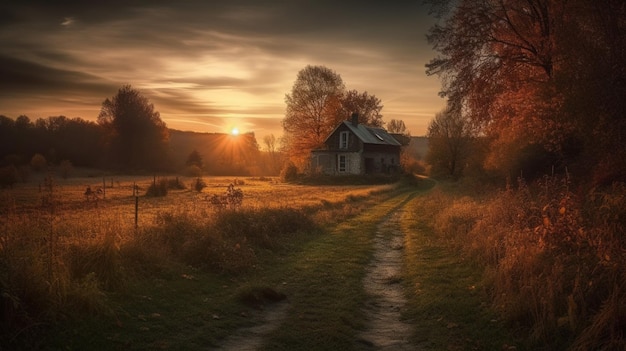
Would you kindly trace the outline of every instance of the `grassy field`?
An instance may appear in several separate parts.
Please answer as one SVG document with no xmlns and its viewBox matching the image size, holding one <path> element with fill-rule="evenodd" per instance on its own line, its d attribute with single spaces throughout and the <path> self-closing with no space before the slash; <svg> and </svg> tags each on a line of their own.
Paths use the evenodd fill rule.
<svg viewBox="0 0 626 351">
<path fill-rule="evenodd" d="M 97 178 L 46 179 L 42 178 L 2 191 L 0 254 L 0 269 L 2 289 L 2 344 L 15 348 L 84 349 L 98 339 L 102 348 L 144 349 L 166 344 L 173 348 L 213 345 L 234 329 L 254 322 L 247 314 L 238 299 L 250 289 L 262 284 L 256 277 L 265 276 L 264 269 L 280 264 L 281 257 L 292 254 L 319 234 L 323 227 L 353 216 L 394 193 L 394 185 L 358 186 L 319 186 L 289 185 L 265 178 L 205 178 L 206 186 L 200 193 L 192 189 L 194 178 L 177 178 L 185 189 L 170 189 L 165 197 L 150 197 L 144 195 L 154 178 L 124 176 Z M 244 195 L 242 204 L 235 209 L 218 208 L 206 200 L 214 194 L 224 194 L 229 184 L 234 184 Z M 86 199 L 84 193 L 88 185 L 91 189 L 104 188 L 98 199 Z M 138 227 L 134 227 L 135 205 L 134 187 L 139 186 Z M 189 330 L 196 330 L 197 336 L 189 335 Z"/>
<path fill-rule="evenodd" d="M 507 191 L 467 192 L 454 183 L 433 187 L 434 182 L 425 179 L 413 184 L 321 186 L 289 185 L 265 178 L 207 178 L 203 192 L 193 190 L 193 178 L 178 178 L 185 188 L 169 190 L 166 197 L 144 196 L 153 177 L 105 177 L 106 195 L 97 201 L 84 199 L 84 188 L 102 186 L 102 180 L 89 177 L 55 181 L 50 187 L 36 181 L 3 191 L 0 218 L 0 260 L 1 316 L 0 349 L 83 350 L 207 349 L 217 347 L 239 329 L 264 323 L 260 312 L 274 305 L 264 292 L 286 297 L 290 307 L 281 325 L 264 339 L 264 350 L 359 350 L 366 346 L 359 341 L 359 332 L 365 328 L 363 306 L 365 296 L 362 283 L 378 222 L 401 206 L 405 209 L 401 223 L 405 237 L 405 268 L 400 280 L 407 291 L 408 306 L 403 318 L 416 328 L 411 342 L 425 350 L 544 349 L 589 349 L 591 344 L 607 350 L 622 350 L 624 260 L 623 237 L 616 234 L 623 228 L 624 187 L 608 192 L 595 191 L 583 199 L 572 193 L 564 180 L 549 178 L 534 188 L 523 184 Z M 207 198 L 225 193 L 231 183 L 244 194 L 242 204 L 233 208 L 215 207 Z M 134 184 L 140 187 L 138 228 L 134 228 Z"/>
</svg>

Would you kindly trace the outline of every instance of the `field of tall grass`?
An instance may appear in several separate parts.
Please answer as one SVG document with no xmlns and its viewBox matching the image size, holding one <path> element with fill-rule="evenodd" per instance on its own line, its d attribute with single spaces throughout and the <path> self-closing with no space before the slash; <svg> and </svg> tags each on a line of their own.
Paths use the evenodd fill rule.
<svg viewBox="0 0 626 351">
<path fill-rule="evenodd" d="M 550 176 L 532 184 L 521 181 L 500 191 L 494 190 L 462 196 L 458 186 L 443 185 L 431 193 L 421 204 L 438 239 L 459 253 L 485 266 L 484 279 L 495 308 L 507 325 L 524 333 L 532 348 L 584 350 L 626 350 L 626 207 L 626 184 L 616 183 L 611 188 L 584 190 L 574 188 L 568 177 Z"/>
<path fill-rule="evenodd" d="M 267 178 L 204 178 L 204 188 L 195 188 L 196 178 L 161 178 L 124 176 L 100 178 L 75 178 L 64 180 L 43 176 L 38 180 L 0 191 L 0 345 L 13 345 L 42 326 L 86 315 L 111 315 L 114 311 L 108 300 L 108 294 L 122 291 L 134 280 L 161 274 L 174 266 L 186 266 L 217 274 L 235 275 L 254 267 L 258 255 L 282 249 L 293 237 L 314 233 L 316 228 L 356 214 L 362 209 L 375 203 L 376 198 L 394 189 L 394 185 L 328 186 L 289 185 Z M 243 196 L 243 201 L 235 206 L 219 206 L 210 201 L 215 196 L 224 198 L 230 184 Z M 171 185 L 166 196 L 145 196 L 151 185 L 164 181 Z M 87 186 L 97 195 L 85 196 Z"/>
</svg>

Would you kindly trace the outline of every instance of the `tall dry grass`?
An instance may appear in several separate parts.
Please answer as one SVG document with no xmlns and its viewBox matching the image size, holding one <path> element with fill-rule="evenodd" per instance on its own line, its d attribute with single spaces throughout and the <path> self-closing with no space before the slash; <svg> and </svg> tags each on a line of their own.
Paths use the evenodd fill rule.
<svg viewBox="0 0 626 351">
<path fill-rule="evenodd" d="M 597 189 L 581 194 L 573 191 L 569 178 L 551 176 L 531 185 L 519 181 L 516 187 L 510 187 L 489 197 L 476 198 L 435 191 L 423 205 L 432 213 L 431 224 L 441 239 L 463 254 L 485 265 L 485 275 L 495 307 L 499 310 L 507 323 L 525 328 L 528 332 L 529 340 L 533 346 L 568 347 L 574 350 L 624 350 L 626 346 L 626 185 L 614 184 L 610 189 Z"/>
<path fill-rule="evenodd" d="M 88 201 L 83 198 L 84 184 L 51 184 L 40 191 L 39 187 L 18 189 L 10 194 L 0 211 L 0 345 L 7 345 L 24 335 L 36 335 L 38 329 L 64 318 L 78 318 L 86 314 L 110 314 L 115 312 L 106 298 L 109 293 L 123 290 L 131 280 L 166 274 L 177 266 L 192 266 L 219 274 L 237 274 L 256 265 L 260 255 L 285 248 L 304 233 L 311 235 L 320 226 L 346 218 L 375 203 L 379 197 L 393 190 L 393 186 L 318 187 L 285 185 L 253 180 L 237 181 L 244 195 L 242 206 L 230 208 L 212 206 L 205 198 L 225 191 L 228 183 L 223 180 L 211 180 L 208 187 L 199 193 L 195 190 L 171 190 L 164 198 L 140 196 L 140 217 L 138 229 L 133 224 L 134 198 L 132 194 L 135 183 L 145 190 L 152 180 L 147 179 L 143 182 L 127 181 L 107 189 L 106 199 Z"/>
</svg>

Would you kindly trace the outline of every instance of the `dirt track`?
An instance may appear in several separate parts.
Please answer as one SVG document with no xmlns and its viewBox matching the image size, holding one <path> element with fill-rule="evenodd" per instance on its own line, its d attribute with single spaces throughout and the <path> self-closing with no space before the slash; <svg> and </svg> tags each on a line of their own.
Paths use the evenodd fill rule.
<svg viewBox="0 0 626 351">
<path fill-rule="evenodd" d="M 366 293 L 369 297 L 364 303 L 364 312 L 366 316 L 366 329 L 358 334 L 358 343 L 366 350 L 416 350 L 409 342 L 412 331 L 411 325 L 402 321 L 401 317 L 406 301 L 401 283 L 404 248 L 404 237 L 401 227 L 401 220 L 404 210 L 404 206 L 400 206 L 388 213 L 377 226 L 373 241 L 373 247 L 374 253 L 371 261 L 365 268 L 366 274 L 363 280 L 363 286 Z M 240 329 L 224 341 L 219 350 L 255 350 L 261 347 L 265 338 L 281 325 L 289 312 L 290 304 L 284 301 L 277 304 L 268 306 L 254 318 L 259 320 L 260 325 L 253 327 Z"/>
<path fill-rule="evenodd" d="M 374 242 L 374 257 L 367 269 L 367 274 L 363 282 L 365 291 L 370 297 L 365 309 L 368 329 L 361 333 L 361 340 L 369 349 L 384 350 L 415 350 L 408 340 L 411 334 L 411 326 L 401 320 L 401 315 L 406 302 L 401 283 L 401 272 L 403 261 L 403 246 L 404 238 L 400 224 L 403 208 L 396 210 L 387 216 L 378 226 Z"/>
</svg>

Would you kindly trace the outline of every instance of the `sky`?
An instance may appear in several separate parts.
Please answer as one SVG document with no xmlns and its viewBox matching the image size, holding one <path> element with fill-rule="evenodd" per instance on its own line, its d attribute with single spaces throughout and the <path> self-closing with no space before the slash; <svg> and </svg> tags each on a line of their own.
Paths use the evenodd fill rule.
<svg viewBox="0 0 626 351">
<path fill-rule="evenodd" d="M 32 120 L 62 115 L 96 121 L 104 99 L 113 97 L 123 85 L 129 84 L 148 98 L 169 128 L 201 132 L 228 132 L 236 127 L 241 133 L 254 132 L 258 140 L 269 134 L 279 137 L 283 134 L 281 123 L 285 113 L 285 95 L 290 93 L 299 72 L 308 65 L 328 67 L 340 75 L 347 89 L 375 95 L 382 101 L 383 120 L 400 119 L 414 136 L 425 135 L 428 123 L 446 104 L 438 95 L 440 85 L 439 78 L 425 75 L 425 64 L 437 55 L 426 42 L 426 33 L 434 21 L 421 1 L 288 0 L 282 1 L 228 0 L 114 0 L 89 2 L 80 0 L 22 0 L 2 2 L 0 10 L 0 114 L 13 118 L 25 114 Z"/>
</svg>

